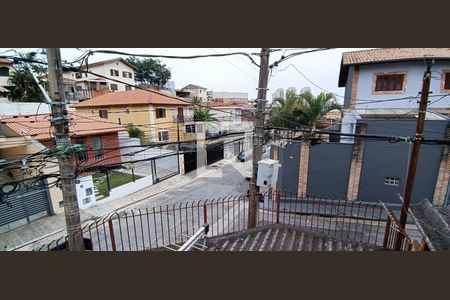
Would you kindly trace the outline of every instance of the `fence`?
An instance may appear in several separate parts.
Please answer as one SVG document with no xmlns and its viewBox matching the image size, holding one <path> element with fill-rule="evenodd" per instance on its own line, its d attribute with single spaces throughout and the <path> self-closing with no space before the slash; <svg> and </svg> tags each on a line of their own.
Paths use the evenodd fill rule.
<svg viewBox="0 0 450 300">
<path fill-rule="evenodd" d="M 210 224 L 209 237 L 223 235 L 246 230 L 249 207 L 250 196 L 231 196 L 226 198 L 185 203 L 177 205 L 126 212 L 115 213 L 84 227 L 80 234 L 89 242 L 86 246 L 86 250 L 103 251 L 133 251 L 154 250 L 166 246 L 185 243 L 203 224 Z M 285 224 L 293 226 L 309 231 L 322 233 L 326 235 L 381 247 L 387 250 L 395 250 L 393 242 L 399 237 L 402 241 L 402 247 L 398 250 L 407 251 L 411 250 L 412 243 L 404 231 L 398 230 L 400 225 L 389 209 L 377 203 L 355 202 L 337 199 L 329 199 L 291 195 L 293 194 L 274 192 L 276 193 L 261 195 L 257 221 L 257 227 L 275 224 Z M 70 237 L 66 236 L 42 246 L 38 250 L 62 250 Z"/>
<path fill-rule="evenodd" d="M 175 175 L 179 174 L 179 160 L 177 152 L 166 156 L 160 157 L 150 158 L 146 161 L 130 162 L 125 165 L 121 165 L 110 168 L 100 168 L 100 171 L 92 174 L 95 188 L 95 191 L 97 199 L 110 196 L 112 190 L 119 187 L 146 177 L 151 176 L 151 184 L 162 181 Z"/>
</svg>

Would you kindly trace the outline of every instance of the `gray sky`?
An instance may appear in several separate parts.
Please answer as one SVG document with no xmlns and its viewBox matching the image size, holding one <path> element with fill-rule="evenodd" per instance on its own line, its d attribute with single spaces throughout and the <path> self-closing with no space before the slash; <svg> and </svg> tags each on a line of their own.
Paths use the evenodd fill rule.
<svg viewBox="0 0 450 300">
<path fill-rule="evenodd" d="M 225 91 L 232 92 L 248 92 L 250 100 L 255 98 L 259 72 L 257 66 L 251 64 L 250 60 L 244 56 L 202 58 L 189 60 L 171 59 L 161 59 L 171 70 L 172 76 L 171 80 L 175 82 L 175 88 L 181 88 L 190 83 L 203 86 L 211 90 L 221 92 Z M 268 99 L 272 99 L 272 93 L 279 88 L 297 87 L 297 91 L 306 86 L 311 87 L 313 94 L 318 94 L 321 90 L 310 83 L 297 72 L 290 64 L 292 64 L 314 83 L 327 91 L 343 95 L 345 89 L 337 87 L 341 56 L 344 51 L 359 50 L 363 48 L 339 48 L 335 49 L 317 52 L 297 56 L 282 63 L 273 71 L 269 81 Z M 257 48 L 113 48 L 108 49 L 132 53 L 151 54 L 177 55 L 181 56 L 188 55 L 239 52 L 255 53 L 261 50 Z M 74 48 L 61 48 L 62 58 L 69 61 L 79 57 L 83 52 Z M 117 55 L 103 54 L 96 54 L 90 57 L 89 62 L 93 62 L 118 57 Z M 270 63 L 280 58 L 282 51 L 271 53 Z M 296 52 L 304 50 L 288 50 L 285 55 Z M 255 56 L 255 61 L 259 64 L 259 57 Z M 8 49 L 1 48 L 0 53 Z M 339 102 L 343 100 L 338 97 Z M 30 49 L 20 49 L 26 51 Z M 99 48 L 90 48 L 94 50 Z"/>
</svg>

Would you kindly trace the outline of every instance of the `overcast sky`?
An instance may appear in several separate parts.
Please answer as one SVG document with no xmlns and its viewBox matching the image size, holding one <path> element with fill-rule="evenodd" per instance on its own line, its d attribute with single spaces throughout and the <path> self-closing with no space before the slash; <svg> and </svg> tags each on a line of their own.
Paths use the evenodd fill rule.
<svg viewBox="0 0 450 300">
<path fill-rule="evenodd" d="M 181 88 L 190 83 L 199 85 L 218 92 L 248 92 L 250 100 L 256 98 L 256 90 L 259 72 L 257 66 L 251 64 L 250 60 L 244 56 L 231 56 L 227 57 L 202 58 L 189 60 L 171 59 L 160 59 L 171 71 L 172 77 L 170 81 L 174 81 L 176 88 Z M 314 94 L 320 93 L 320 89 L 309 82 L 296 71 L 290 64 L 292 64 L 315 84 L 325 90 L 342 95 L 344 92 L 344 88 L 338 88 L 338 77 L 342 53 L 346 51 L 359 50 L 363 48 L 339 48 L 335 49 L 317 52 L 297 56 L 282 63 L 274 69 L 269 80 L 268 100 L 272 99 L 272 93 L 279 88 L 285 89 L 292 86 L 298 90 L 307 86 L 311 88 Z M 253 53 L 259 52 L 260 48 L 118 48 L 108 49 L 131 53 L 176 55 L 183 56 L 201 54 L 240 52 Z M 61 48 L 62 59 L 71 61 L 83 54 L 83 51 L 72 48 Z M 118 55 L 102 54 L 96 54 L 90 58 L 88 62 L 93 62 L 118 57 Z M 270 62 L 278 60 L 284 51 L 271 53 Z M 305 50 L 287 50 L 286 55 L 296 52 Z M 254 56 L 255 61 L 259 64 L 259 57 Z M 8 49 L 2 48 L 0 53 Z M 26 52 L 29 49 L 20 49 Z M 99 48 L 90 48 L 94 50 Z"/>
</svg>

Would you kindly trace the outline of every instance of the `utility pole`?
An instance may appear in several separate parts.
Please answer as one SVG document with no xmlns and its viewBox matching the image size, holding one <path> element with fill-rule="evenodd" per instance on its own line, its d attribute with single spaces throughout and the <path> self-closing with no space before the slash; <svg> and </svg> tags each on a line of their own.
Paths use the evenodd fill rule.
<svg viewBox="0 0 450 300">
<path fill-rule="evenodd" d="M 252 178 L 250 184 L 250 196 L 249 205 L 248 228 L 252 228 L 256 227 L 257 214 L 259 203 L 259 188 L 256 184 L 257 178 L 258 161 L 261 161 L 264 132 L 264 120 L 265 116 L 264 112 L 265 108 L 267 91 L 269 72 L 269 62 L 270 48 L 262 48 L 261 51 L 260 68 L 258 90 L 254 125 L 253 152 L 252 159 L 253 167 Z"/>
<path fill-rule="evenodd" d="M 81 231 L 81 225 L 79 208 L 77 200 L 75 178 L 75 169 L 70 154 L 64 151 L 70 147 L 71 143 L 69 133 L 69 119 L 63 85 L 61 56 L 59 48 L 47 48 L 48 72 L 48 77 L 50 96 L 52 100 L 51 111 L 52 109 L 52 118 L 51 122 L 55 136 L 56 146 L 64 152 L 58 156 L 58 160 L 60 171 L 65 217 L 68 239 L 68 246 L 70 251 L 77 251 L 84 250 L 84 243 Z"/>
<path fill-rule="evenodd" d="M 418 117 L 416 125 L 416 132 L 410 159 L 407 176 L 400 219 L 399 221 L 402 229 L 405 229 L 407 219 L 407 215 L 412 195 L 417 167 L 420 151 L 421 144 L 423 139 L 424 126 L 429 94 L 430 81 L 431 73 L 430 71 L 432 63 L 428 62 L 427 68 L 424 74 L 419 108 Z M 396 240 L 396 250 L 400 250 L 401 246 L 401 239 L 399 235 Z"/>
</svg>

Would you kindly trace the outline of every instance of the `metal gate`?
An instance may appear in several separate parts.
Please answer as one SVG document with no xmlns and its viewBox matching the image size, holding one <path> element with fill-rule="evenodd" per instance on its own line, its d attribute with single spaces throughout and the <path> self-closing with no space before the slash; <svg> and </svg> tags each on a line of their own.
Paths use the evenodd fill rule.
<svg viewBox="0 0 450 300">
<path fill-rule="evenodd" d="M 41 218 L 51 215 L 51 212 L 49 204 L 48 192 L 43 181 L 42 181 L 30 187 L 25 184 L 18 186 L 15 192 L 8 194 L 0 194 L 0 226 L 8 225 L 9 230 L 26 224 Z"/>
<path fill-rule="evenodd" d="M 197 169 L 197 152 L 192 149 L 190 151 L 186 151 L 183 155 L 184 155 L 184 166 L 185 174 L 186 174 Z"/>
<path fill-rule="evenodd" d="M 224 146 L 223 142 L 219 142 L 211 145 L 208 145 L 206 149 L 207 153 L 207 164 L 209 165 L 214 163 L 220 160 L 224 159 Z"/>
</svg>

